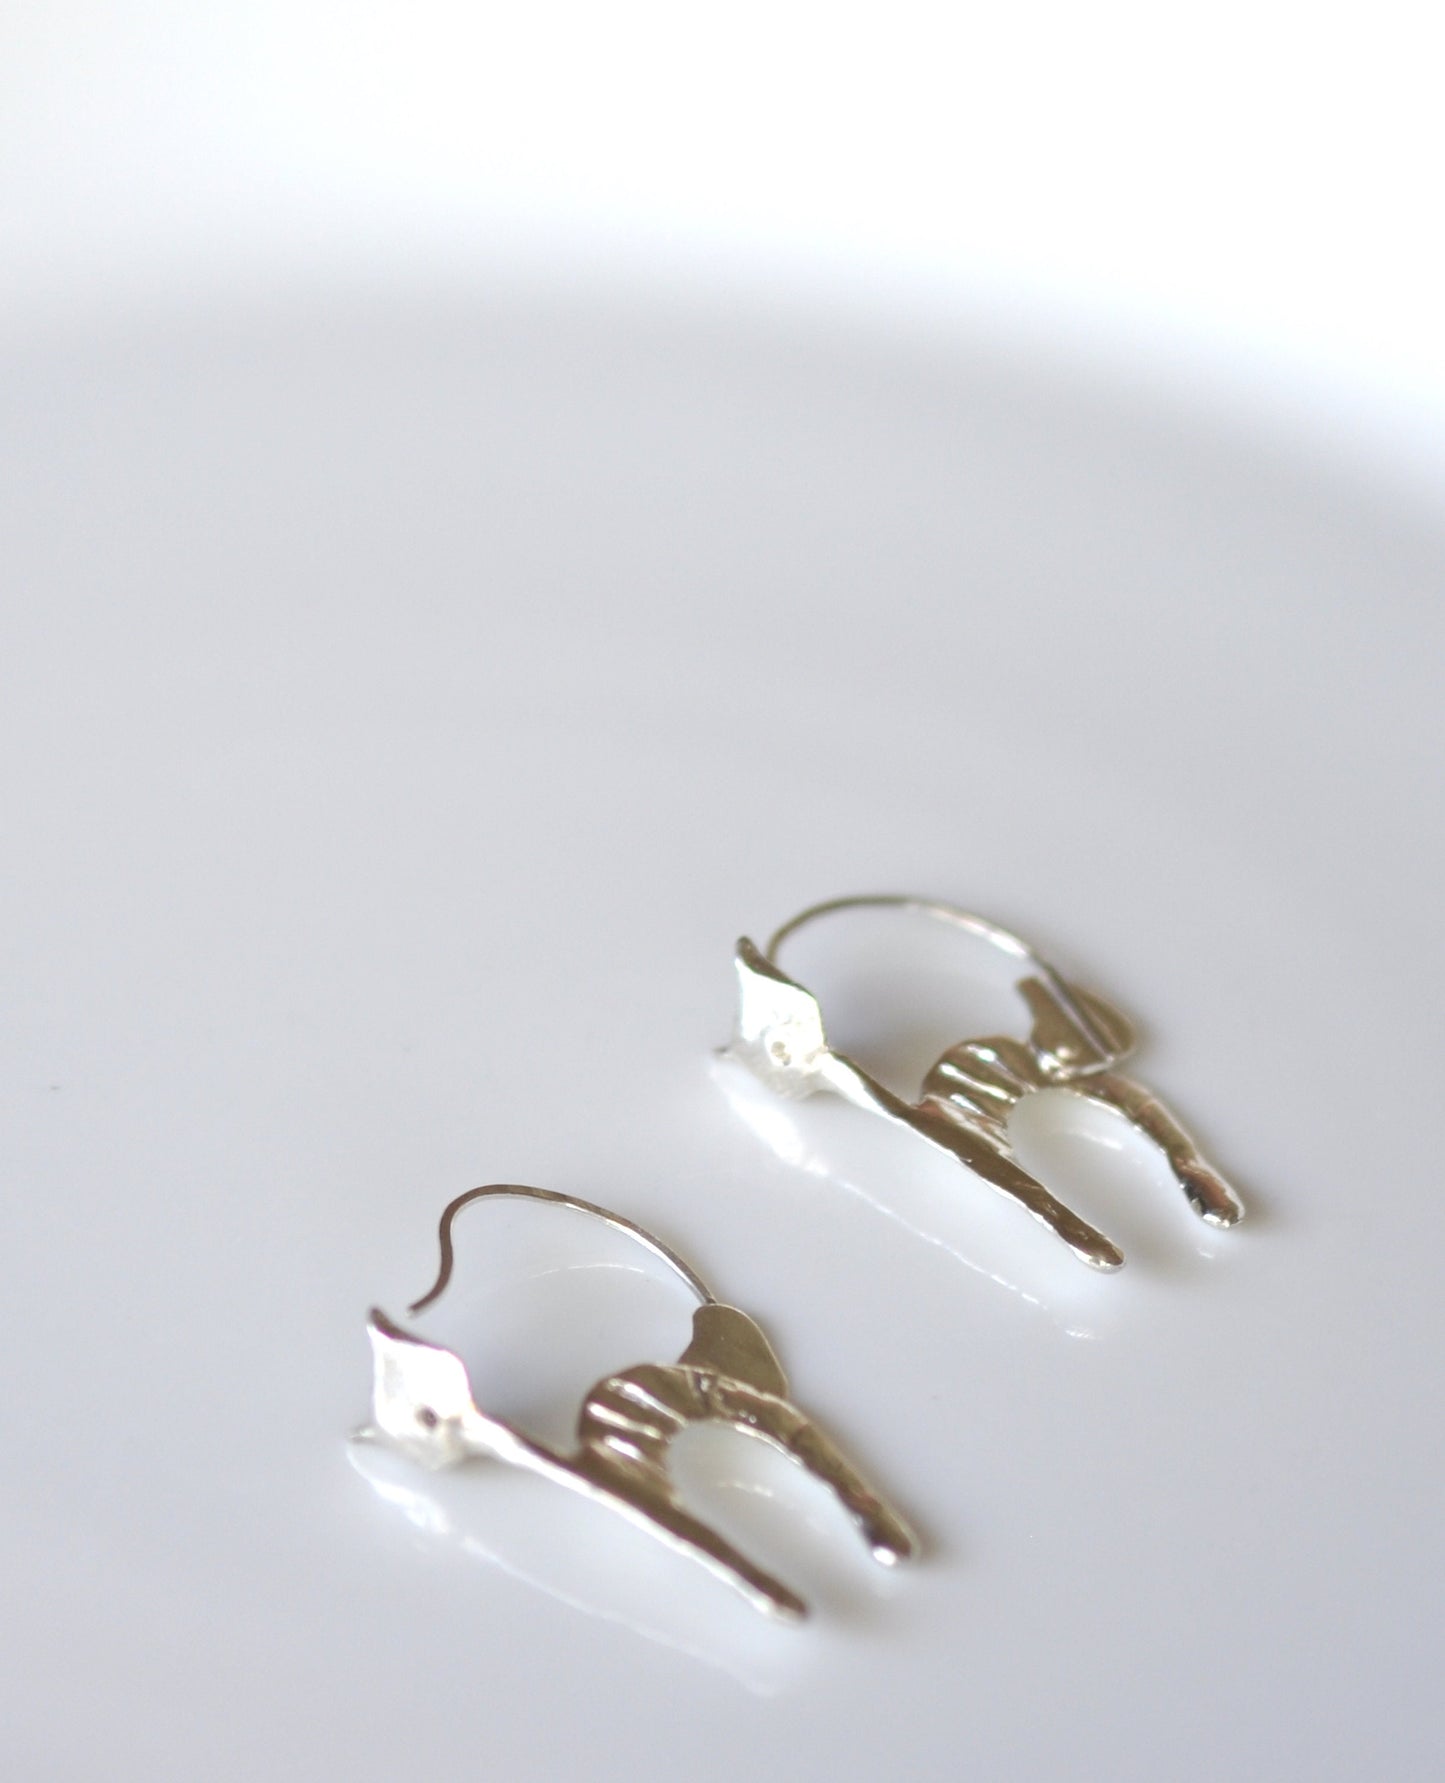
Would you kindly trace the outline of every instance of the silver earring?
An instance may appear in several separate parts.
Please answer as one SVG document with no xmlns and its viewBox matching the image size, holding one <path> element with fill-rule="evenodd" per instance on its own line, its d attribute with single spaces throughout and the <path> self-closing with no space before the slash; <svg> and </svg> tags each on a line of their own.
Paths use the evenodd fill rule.
<svg viewBox="0 0 1445 1783">
<path fill-rule="evenodd" d="M 1146 1088 L 1112 1069 L 1134 1048 L 1135 1036 L 1127 1020 L 1108 1003 L 1068 982 L 1022 940 L 990 922 L 947 904 L 910 896 L 879 895 L 842 898 L 812 906 L 783 925 L 762 950 L 745 937 L 736 946 L 739 998 L 736 1032 L 728 1051 L 778 1093 L 793 1098 L 828 1090 L 905 1126 L 953 1156 L 1048 1227 L 1085 1263 L 1110 1271 L 1125 1261 L 1117 1245 L 1064 1205 L 1015 1161 L 1008 1132 L 1008 1114 L 1022 1097 L 1041 1088 L 1063 1088 L 1116 1111 L 1160 1147 L 1192 1209 L 1212 1226 L 1231 1226 L 1243 1216 L 1242 1203 L 1173 1116 Z M 910 1104 L 827 1043 L 818 998 L 777 966 L 781 945 L 806 924 L 839 910 L 876 907 L 924 913 L 983 939 L 1022 965 L 1016 987 L 1033 1021 L 1027 1041 L 992 1036 L 951 1046 L 925 1075 L 919 1100 Z"/>
<path fill-rule="evenodd" d="M 873 1492 L 819 1428 L 788 1399 L 786 1378 L 764 1334 L 748 1315 L 717 1300 L 697 1274 L 662 1242 L 622 1216 L 570 1196 L 521 1185 L 493 1184 L 463 1193 L 444 1210 L 440 1224 L 441 1265 L 434 1286 L 408 1309 L 414 1316 L 439 1298 L 453 1273 L 452 1224 L 459 1211 L 477 1199 L 510 1195 L 550 1203 L 591 1215 L 636 1240 L 669 1266 L 697 1298 L 691 1342 L 675 1364 L 641 1364 L 602 1380 L 588 1392 L 580 1412 L 577 1448 L 561 1455 L 477 1407 L 464 1364 L 456 1354 L 408 1333 L 375 1308 L 367 1321 L 374 1362 L 372 1421 L 354 1439 L 387 1442 L 429 1469 L 490 1457 L 524 1467 L 606 1504 L 691 1556 L 739 1589 L 757 1608 L 793 1620 L 808 1613 L 804 1601 L 683 1507 L 668 1473 L 668 1445 L 689 1424 L 717 1420 L 768 1440 L 829 1487 L 857 1525 L 877 1561 L 889 1565 L 914 1555 L 917 1543 L 903 1521 Z"/>
</svg>

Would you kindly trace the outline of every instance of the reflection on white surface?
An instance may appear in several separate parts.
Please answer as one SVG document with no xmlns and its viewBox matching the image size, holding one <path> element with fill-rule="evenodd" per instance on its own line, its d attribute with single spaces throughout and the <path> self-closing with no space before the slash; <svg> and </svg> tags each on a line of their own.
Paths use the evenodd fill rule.
<svg viewBox="0 0 1445 1783">
<path fill-rule="evenodd" d="M 925 1241 L 942 1247 L 969 1268 L 1029 1305 L 1048 1311 L 1044 1299 L 980 1256 L 976 1239 L 954 1227 L 945 1204 L 941 1218 L 932 1222 L 911 1208 L 911 1197 L 886 1198 L 846 1171 L 839 1148 L 822 1133 L 805 1132 L 809 1114 L 816 1110 L 782 1100 L 762 1086 L 743 1065 L 720 1056 L 711 1062 L 711 1072 L 736 1115 L 781 1161 L 857 1195 Z M 1066 1324 L 1072 1335 L 1090 1335 L 1089 1331 Z"/>
<path fill-rule="evenodd" d="M 464 1554 L 547 1594 L 560 1603 L 718 1668 L 758 1695 L 775 1695 L 803 1672 L 817 1643 L 814 1626 L 790 1627 L 761 1616 L 702 1570 L 598 1506 L 500 1468 L 471 1467 L 430 1475 L 383 1446 L 354 1442 L 346 1449 L 351 1466 L 424 1543 Z M 868 1604 L 890 1594 L 890 1575 L 838 1563 L 826 1550 L 850 1542 L 851 1534 L 770 1467 L 767 1452 L 756 1441 L 718 1442 L 719 1432 L 699 1431 L 700 1441 L 679 1442 L 679 1476 L 695 1505 L 761 1554 L 772 1548 L 769 1562 L 813 1575 L 808 1589 L 820 1599 L 814 1615 L 855 1624 L 866 1620 Z M 790 1473 L 798 1471 L 781 1457 L 770 1457 Z"/>
<path fill-rule="evenodd" d="M 823 1096 L 792 1103 L 769 1091 L 742 1064 L 718 1055 L 710 1061 L 710 1074 L 738 1118 L 784 1163 L 857 1196 L 925 1242 L 945 1250 L 969 1270 L 1029 1307 L 1044 1313 L 1072 1337 L 1097 1338 L 1110 1324 L 1110 1282 L 1084 1269 L 1041 1229 L 955 1162 L 935 1157 L 925 1144 Z M 1131 1270 L 1178 1276 L 1192 1257 L 1209 1261 L 1241 1240 L 1238 1233 L 1221 1233 L 1187 1216 L 1163 1156 L 1122 1119 L 1066 1091 L 1046 1091 L 1024 1099 L 1011 1119 L 1019 1161 L 1068 1202 L 1124 1241 Z"/>
</svg>

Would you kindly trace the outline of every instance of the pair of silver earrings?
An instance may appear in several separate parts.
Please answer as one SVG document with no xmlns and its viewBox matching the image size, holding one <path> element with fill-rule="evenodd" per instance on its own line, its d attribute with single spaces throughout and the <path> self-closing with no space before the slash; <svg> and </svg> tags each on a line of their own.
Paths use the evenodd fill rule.
<svg viewBox="0 0 1445 1783">
<path fill-rule="evenodd" d="M 943 903 L 898 895 L 843 898 L 810 907 L 778 930 L 763 949 L 744 937 L 735 951 L 740 1000 L 730 1052 L 778 1094 L 795 1098 L 826 1090 L 902 1125 L 949 1154 L 1048 1227 L 1086 1264 L 1112 1271 L 1125 1261 L 1119 1248 L 1018 1165 L 1009 1138 L 1008 1115 L 1022 1098 L 1041 1089 L 1064 1089 L 1114 1111 L 1158 1146 L 1195 1214 L 1215 1226 L 1233 1226 L 1244 1212 L 1237 1196 L 1157 1097 L 1114 1069 L 1134 1047 L 1134 1031 L 1116 1008 L 1066 980 L 1025 942 L 986 920 Z M 438 1279 L 409 1310 L 413 1317 L 440 1298 L 452 1274 L 452 1223 L 466 1205 L 492 1197 L 519 1197 L 579 1210 L 630 1236 L 667 1264 L 697 1298 L 691 1341 L 675 1364 L 642 1363 L 598 1382 L 582 1401 L 575 1450 L 562 1455 L 478 1407 L 464 1363 L 453 1351 L 418 1338 L 374 1308 L 367 1323 L 373 1356 L 372 1418 L 357 1438 L 386 1442 L 423 1466 L 439 1469 L 477 1458 L 502 1459 L 593 1497 L 700 1561 L 766 1612 L 792 1620 L 807 1614 L 803 1600 L 684 1507 L 669 1476 L 669 1445 L 690 1424 L 722 1421 L 781 1448 L 833 1491 L 880 1563 L 892 1565 L 917 1553 L 917 1539 L 789 1395 L 785 1375 L 763 1332 L 747 1314 L 717 1299 L 696 1272 L 662 1242 L 619 1214 L 569 1196 L 523 1185 L 493 1184 L 462 1194 L 441 1215 Z M 828 1043 L 819 1000 L 777 964 L 782 945 L 805 925 L 841 910 L 883 908 L 926 914 L 986 941 L 1018 963 L 1016 989 L 1032 1020 L 1027 1040 L 988 1036 L 951 1045 L 925 1075 L 918 1101 L 905 1101 Z"/>
</svg>

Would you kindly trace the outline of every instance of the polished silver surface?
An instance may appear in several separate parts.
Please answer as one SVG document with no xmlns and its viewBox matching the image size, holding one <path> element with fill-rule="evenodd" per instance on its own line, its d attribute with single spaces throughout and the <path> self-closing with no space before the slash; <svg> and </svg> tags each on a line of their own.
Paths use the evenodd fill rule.
<svg viewBox="0 0 1445 1783">
<path fill-rule="evenodd" d="M 1244 1214 L 1240 1200 L 1168 1109 L 1145 1087 L 1112 1069 L 1133 1050 L 1136 1034 L 1126 1018 L 1103 999 L 1069 982 L 1020 938 L 988 920 L 945 903 L 907 895 L 881 894 L 840 898 L 811 906 L 781 926 L 762 950 L 744 936 L 736 946 L 739 999 L 735 1036 L 728 1050 L 779 1095 L 795 1098 L 826 1090 L 909 1128 L 954 1157 L 1049 1228 L 1083 1261 L 1104 1271 L 1121 1267 L 1124 1255 L 1110 1239 L 1065 1205 L 1019 1164 L 1013 1153 L 1007 1119 L 1022 1097 L 1041 1089 L 1064 1089 L 1116 1112 L 1160 1148 L 1191 1208 L 1210 1225 L 1233 1226 Z M 781 969 L 776 960 L 782 945 L 805 925 L 839 911 L 887 907 L 936 918 L 982 939 L 1025 968 L 1014 984 L 1032 1020 L 1027 1040 L 1001 1036 L 966 1040 L 949 1047 L 925 1074 L 919 1099 L 910 1103 L 827 1042 L 819 999 Z"/>
<path fill-rule="evenodd" d="M 519 1465 L 603 1502 L 698 1560 L 767 1613 L 794 1620 L 807 1614 L 805 1601 L 685 1508 L 673 1486 L 668 1469 L 668 1447 L 688 1424 L 722 1422 L 772 1443 L 829 1487 L 857 1525 L 876 1560 L 889 1566 L 916 1553 L 916 1541 L 902 1519 L 876 1495 L 827 1437 L 789 1399 L 785 1375 L 763 1332 L 746 1313 L 718 1301 L 697 1274 L 664 1244 L 624 1217 L 581 1199 L 525 1185 L 495 1184 L 471 1190 L 450 1202 L 439 1221 L 440 1265 L 435 1284 L 408 1309 L 414 1315 L 435 1302 L 449 1282 L 453 1269 L 452 1224 L 464 1206 L 487 1197 L 517 1197 L 557 1204 L 596 1217 L 639 1242 L 677 1273 L 700 1303 L 693 1315 L 693 1338 L 676 1364 L 642 1364 L 604 1378 L 587 1393 L 579 1415 L 577 1448 L 563 1455 L 477 1407 L 465 1365 L 453 1351 L 421 1340 L 374 1308 L 368 1322 L 374 1365 L 372 1423 L 355 1433 L 355 1440 L 387 1442 L 426 1468 L 443 1468 L 473 1459 L 498 1459 Z"/>
</svg>

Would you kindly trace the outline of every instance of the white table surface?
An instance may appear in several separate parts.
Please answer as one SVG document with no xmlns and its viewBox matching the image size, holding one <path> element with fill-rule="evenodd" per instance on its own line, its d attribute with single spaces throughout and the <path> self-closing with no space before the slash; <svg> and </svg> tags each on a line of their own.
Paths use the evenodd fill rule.
<svg viewBox="0 0 1445 1783">
<path fill-rule="evenodd" d="M 505 303 L 467 290 L 450 302 L 333 296 L 36 343 L 4 366 L 6 1139 L 5 1727 L 25 1777 L 373 1778 L 478 1766 L 499 1777 L 1428 1776 L 1440 1637 L 1438 1179 L 1441 532 L 1427 512 L 1180 413 L 1049 379 L 978 342 L 948 354 L 705 317 Z M 401 1309 L 431 1275 L 435 1215 L 459 1189 L 500 1177 L 611 1203 L 658 1229 L 770 1331 L 797 1389 L 919 1523 L 927 1558 L 884 1581 L 827 1506 L 742 1440 L 689 1457 L 689 1481 L 820 1605 L 806 1633 L 769 1629 L 704 1574 L 539 1481 L 485 1472 L 431 1486 L 343 1445 L 367 1405 L 366 1306 Z M 1251 1204 L 1242 1228 L 1211 1235 L 1103 1128 L 1032 1132 L 1037 1159 L 1133 1253 L 1119 1277 L 1095 1278 L 969 1180 L 842 1107 L 769 1103 L 710 1060 L 731 1019 L 731 945 L 817 896 L 885 886 L 946 894 L 1020 927 L 1141 1019 L 1141 1071 L 1197 1125 Z M 526 1269 L 488 1271 L 482 1225 L 466 1235 L 514 1407 L 546 1418 L 604 1367 L 667 1352 L 681 1303 L 577 1231 L 520 1232 Z"/>
<path fill-rule="evenodd" d="M 1192 65 L 1183 24 L 1148 49 L 1127 7 L 1066 54 L 1055 7 L 989 27 L 994 66 L 950 114 L 952 58 L 836 43 L 809 84 L 810 9 L 783 7 L 770 63 L 732 35 L 709 63 L 696 27 L 659 48 L 653 12 L 577 39 L 575 8 L 517 16 L 477 98 L 477 24 L 300 9 L 61 9 L 11 31 L 0 177 L 13 274 L 0 298 L 0 1125 L 4 1152 L 0 1698 L 7 1775 L 49 1779 L 685 1779 L 1435 1777 L 1441 1640 L 1440 1196 L 1442 617 L 1437 248 L 1407 223 L 1432 187 L 1424 38 L 1315 36 L 1301 66 L 1293 7 L 1222 20 Z M 500 1177 L 611 1203 L 660 1232 L 773 1337 L 796 1391 L 919 1526 L 924 1558 L 886 1576 L 806 1480 L 743 1439 L 685 1446 L 686 1490 L 817 1605 L 805 1631 L 770 1628 L 716 1582 L 601 1510 L 500 1469 L 434 1479 L 344 1440 L 367 1410 L 366 1308 L 401 1311 L 432 1274 L 436 1215 L 460 1189 Z M 1041 1104 L 1021 1115 L 1025 1156 L 1130 1254 L 1103 1280 L 960 1172 L 840 1105 L 784 1106 L 712 1057 L 731 1022 L 731 948 L 816 898 L 874 888 L 951 897 L 1019 929 L 1140 1021 L 1139 1071 L 1196 1128 L 1249 1203 L 1237 1232 L 1209 1233 L 1108 1124 Z M 605 1368 L 677 1350 L 683 1300 L 604 1234 L 488 1209 L 460 1234 L 457 1296 L 436 1314 L 500 1407 L 560 1439 L 579 1393 Z M 840 929 L 815 964 L 862 1035 L 895 938 Z M 960 182 L 1023 94 L 1033 44 L 1051 45 L 1029 149 Z M 637 45 L 708 72 L 669 89 Z M 1175 71 L 1168 91 L 1138 87 L 1139 58 Z M 550 87 L 547 35 L 573 46 Z"/>
</svg>

